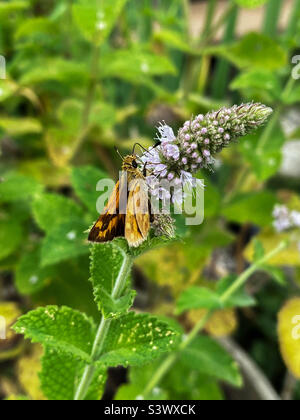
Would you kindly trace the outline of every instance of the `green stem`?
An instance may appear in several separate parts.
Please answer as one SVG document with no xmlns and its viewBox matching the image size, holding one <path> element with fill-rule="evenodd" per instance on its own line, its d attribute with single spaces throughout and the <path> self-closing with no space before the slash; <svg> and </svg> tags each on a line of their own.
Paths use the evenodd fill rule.
<svg viewBox="0 0 300 420">
<path fill-rule="evenodd" d="M 215 74 L 212 85 L 212 94 L 214 99 L 221 99 L 225 97 L 226 93 L 229 83 L 229 75 L 231 67 L 230 63 L 226 60 L 221 58 L 218 61 L 215 72 Z M 230 13 L 228 17 L 228 21 L 223 40 L 224 43 L 229 43 L 234 39 L 239 8 L 235 6 Z"/>
<path fill-rule="evenodd" d="M 291 15 L 287 29 L 285 34 L 288 39 L 296 34 L 297 25 L 300 17 L 300 0 L 294 0 L 294 5 L 292 10 Z"/>
<path fill-rule="evenodd" d="M 86 97 L 82 114 L 81 124 L 81 128 L 77 137 L 74 142 L 74 153 L 73 158 L 79 149 L 85 138 L 89 129 L 89 123 L 90 115 L 94 99 L 97 83 L 98 77 L 99 63 L 100 49 L 96 41 L 93 48 L 91 65 L 90 70 L 90 78 L 86 94 Z"/>
<path fill-rule="evenodd" d="M 285 103 L 283 101 L 282 103 L 278 105 L 276 110 L 273 115 L 269 123 L 266 127 L 261 137 L 257 147 L 257 150 L 262 150 L 268 141 L 278 121 Z M 293 89 L 296 82 L 292 77 L 290 77 L 282 93 L 282 99 L 289 96 Z"/>
<path fill-rule="evenodd" d="M 263 33 L 271 37 L 275 37 L 277 33 L 278 22 L 281 9 L 282 5 L 282 0 L 269 0 L 268 4 L 267 2 L 265 17 L 263 28 Z"/>
<path fill-rule="evenodd" d="M 207 5 L 207 9 L 205 23 L 203 31 L 203 37 L 207 37 L 210 33 L 213 21 L 213 16 L 214 18 L 215 11 L 217 4 L 217 0 L 209 0 L 208 4 Z"/>
<path fill-rule="evenodd" d="M 194 340 L 197 335 L 205 326 L 207 322 L 215 311 L 210 309 L 203 318 L 202 317 L 180 345 L 177 352 L 171 354 L 167 357 L 146 386 L 142 395 L 146 398 L 153 388 L 157 386 L 176 361 L 181 352 Z M 223 294 L 220 298 L 221 301 L 224 305 L 236 291 L 243 286 L 252 274 L 270 260 L 285 249 L 287 248 L 288 244 L 287 242 L 281 242 L 278 247 L 253 264 L 253 265 L 240 275 L 233 283 Z"/>
<path fill-rule="evenodd" d="M 92 364 L 87 365 L 85 369 L 82 377 L 75 394 L 74 400 L 84 400 L 87 394 L 88 390 L 93 378 L 95 371 L 95 367 L 93 364 L 101 356 L 107 335 L 108 335 L 111 324 L 112 319 L 106 319 L 102 317 L 95 339 L 93 345 L 91 355 Z M 123 262 L 114 286 L 111 296 L 113 300 L 120 298 L 122 293 L 126 287 L 126 283 L 132 264 L 132 257 L 124 252 L 126 251 L 121 250 L 123 254 L 124 258 Z"/>
</svg>

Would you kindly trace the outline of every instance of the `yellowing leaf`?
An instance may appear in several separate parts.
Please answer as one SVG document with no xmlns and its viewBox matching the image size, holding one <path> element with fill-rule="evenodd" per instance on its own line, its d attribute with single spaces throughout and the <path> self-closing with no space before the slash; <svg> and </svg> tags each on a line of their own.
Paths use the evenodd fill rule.
<svg viewBox="0 0 300 420">
<path fill-rule="evenodd" d="M 193 259 L 188 257 L 186 250 L 181 244 L 174 244 L 167 247 L 152 250 L 143 255 L 136 260 L 136 264 L 141 268 L 150 279 L 156 282 L 160 285 L 169 287 L 175 297 L 177 296 L 189 285 L 195 284 L 201 274 L 206 258 L 200 257 Z"/>
<path fill-rule="evenodd" d="M 278 246 L 280 242 L 290 240 L 290 233 L 278 233 L 273 230 L 273 228 L 266 228 L 255 238 L 263 244 L 266 254 L 272 251 Z M 268 265 L 293 265 L 300 266 L 300 254 L 298 248 L 294 242 L 287 248 L 268 261 Z M 254 240 L 248 246 L 245 251 L 245 256 L 249 261 L 253 261 L 254 251 Z"/>
<path fill-rule="evenodd" d="M 224 310 L 216 311 L 211 317 L 208 321 L 205 326 L 205 331 L 211 335 L 215 337 L 223 337 L 231 335 L 234 333 L 238 325 L 238 321 L 236 313 L 234 309 L 226 309 Z M 200 310 L 193 310 L 188 313 L 188 319 L 194 326 L 202 318 L 206 315 L 207 311 L 206 309 Z"/>
<path fill-rule="evenodd" d="M 12 359 L 17 356 L 20 352 L 22 348 L 22 342 L 18 340 L 14 331 L 10 328 L 11 326 L 21 314 L 21 313 L 16 303 L 12 302 L 2 302 L 0 305 L 0 361 L 5 360 Z"/>
<path fill-rule="evenodd" d="M 19 381 L 27 395 L 28 395 L 34 400 L 44 400 L 46 399 L 41 390 L 40 387 L 39 373 L 41 369 L 41 362 L 40 360 L 43 352 L 41 346 L 35 345 L 31 354 L 27 356 L 22 357 L 18 362 L 17 366 L 17 370 Z"/>
<path fill-rule="evenodd" d="M 279 313 L 278 318 L 278 333 L 281 353 L 286 365 L 296 378 L 300 379 L 300 297 L 289 300 Z"/>
</svg>

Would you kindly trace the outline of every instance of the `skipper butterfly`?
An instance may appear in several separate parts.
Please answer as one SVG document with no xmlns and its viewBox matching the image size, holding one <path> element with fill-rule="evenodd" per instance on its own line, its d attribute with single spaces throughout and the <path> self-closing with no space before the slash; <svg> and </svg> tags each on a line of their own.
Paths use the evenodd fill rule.
<svg viewBox="0 0 300 420">
<path fill-rule="evenodd" d="M 130 247 L 139 247 L 147 238 L 150 230 L 151 214 L 145 175 L 138 167 L 137 156 L 133 154 L 123 158 L 122 173 L 121 179 L 117 183 L 105 209 L 92 229 L 89 235 L 89 241 L 94 242 L 106 242 L 111 241 L 117 237 L 125 237 Z"/>
</svg>

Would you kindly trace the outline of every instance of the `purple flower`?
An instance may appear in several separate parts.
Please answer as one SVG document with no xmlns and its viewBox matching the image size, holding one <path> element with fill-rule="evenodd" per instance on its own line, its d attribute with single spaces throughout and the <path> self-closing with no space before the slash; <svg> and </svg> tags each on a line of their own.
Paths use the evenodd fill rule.
<svg viewBox="0 0 300 420">
<path fill-rule="evenodd" d="M 179 147 L 173 144 L 167 144 L 163 145 L 163 152 L 164 156 L 168 159 L 173 159 L 176 161 L 178 160 L 180 156 L 180 152 Z"/>
<path fill-rule="evenodd" d="M 174 142 L 176 139 L 173 129 L 164 123 L 165 124 L 161 124 L 158 128 L 158 130 L 160 134 L 159 141 L 160 139 L 161 143 L 167 143 Z"/>
<path fill-rule="evenodd" d="M 278 205 L 276 205 L 273 212 L 274 222 L 273 220 L 273 225 L 276 231 L 279 233 L 283 232 L 293 227 L 292 223 L 289 210 L 286 206 Z"/>
<path fill-rule="evenodd" d="M 164 179 L 178 182 L 182 185 L 187 185 L 194 186 L 195 182 L 192 174 L 197 172 L 200 168 L 212 168 L 215 161 L 213 157 L 232 141 L 251 132 L 264 123 L 272 112 L 270 108 L 258 103 L 250 103 L 221 109 L 204 115 L 200 114 L 194 119 L 186 121 L 176 136 L 171 128 L 163 122 L 159 125 L 157 139 L 162 143 L 154 149 L 150 149 L 142 156 L 141 161 L 146 165 L 146 169 L 150 171 L 156 178 L 158 182 Z M 290 218 L 290 223 L 300 226 L 300 215 L 294 214 Z M 283 218 L 279 218 L 275 225 L 281 230 L 284 225 Z M 159 194 L 158 187 L 155 190 L 157 196 L 166 195 L 162 190 Z M 294 222 L 291 221 L 292 217 Z"/>
</svg>

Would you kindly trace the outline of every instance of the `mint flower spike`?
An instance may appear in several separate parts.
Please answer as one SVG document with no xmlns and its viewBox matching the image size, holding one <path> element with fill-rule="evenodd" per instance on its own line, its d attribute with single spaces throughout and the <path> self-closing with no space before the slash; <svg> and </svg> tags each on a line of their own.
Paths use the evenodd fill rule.
<svg viewBox="0 0 300 420">
<path fill-rule="evenodd" d="M 274 110 L 260 103 L 249 103 L 238 106 L 236 105 L 230 108 L 223 108 L 217 111 L 210 112 L 205 115 L 199 115 L 195 118 L 185 122 L 184 126 L 180 128 L 176 137 L 172 128 L 162 122 L 158 128 L 158 133 L 157 138 L 160 142 L 160 146 L 154 149 L 150 148 L 142 157 L 142 161 L 147 164 L 147 168 L 151 171 L 152 178 L 151 183 L 153 186 L 153 176 L 157 181 L 157 185 L 162 178 L 176 183 L 174 184 L 184 186 L 188 184 L 195 187 L 195 181 L 192 174 L 197 173 L 200 169 L 210 167 L 214 162 L 213 156 L 238 138 L 246 135 L 252 132 L 257 128 L 265 123 Z M 152 188 L 153 195 L 158 195 L 157 188 Z"/>
</svg>

